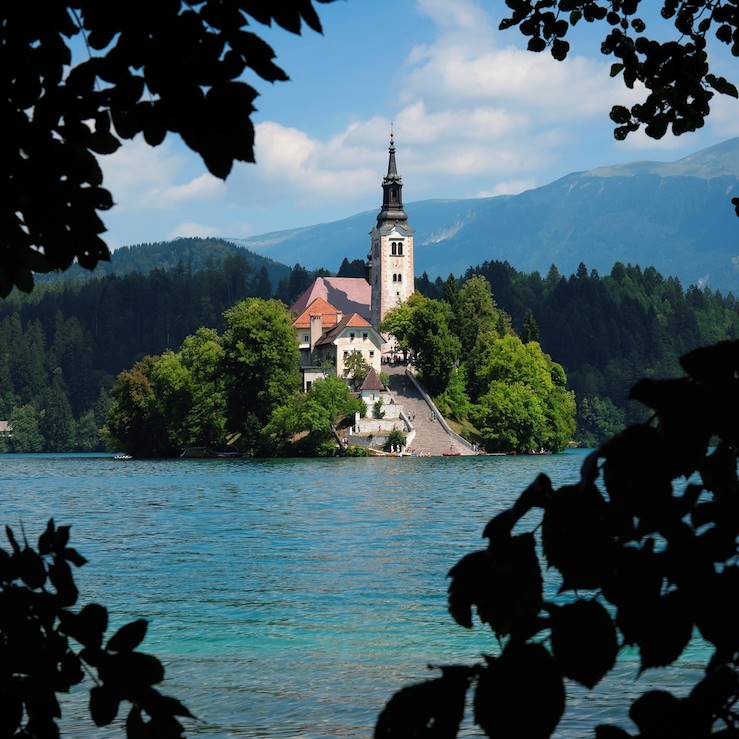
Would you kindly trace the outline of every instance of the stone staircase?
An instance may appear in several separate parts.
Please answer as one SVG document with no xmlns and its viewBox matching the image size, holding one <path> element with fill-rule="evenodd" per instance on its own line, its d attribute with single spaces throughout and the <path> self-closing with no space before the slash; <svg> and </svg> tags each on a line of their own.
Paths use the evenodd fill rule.
<svg viewBox="0 0 739 739">
<path fill-rule="evenodd" d="M 390 388 L 394 395 L 398 404 L 402 406 L 406 414 L 411 418 L 416 430 L 416 436 L 411 446 L 416 452 L 421 453 L 425 456 L 440 456 L 445 453 L 458 453 L 471 456 L 473 452 L 447 433 L 438 420 L 432 420 L 432 411 L 413 383 L 405 374 L 405 367 L 383 365 L 383 371 L 390 377 Z"/>
</svg>

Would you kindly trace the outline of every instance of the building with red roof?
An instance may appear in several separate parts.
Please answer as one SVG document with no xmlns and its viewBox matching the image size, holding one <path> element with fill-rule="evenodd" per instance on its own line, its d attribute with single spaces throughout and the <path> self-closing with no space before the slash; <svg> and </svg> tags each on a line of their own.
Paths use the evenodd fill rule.
<svg viewBox="0 0 739 739">
<path fill-rule="evenodd" d="M 293 327 L 300 350 L 305 389 L 309 389 L 314 380 L 324 377 L 329 368 L 339 377 L 349 377 L 345 362 L 355 352 L 359 352 L 367 364 L 379 374 L 383 349 L 390 349 L 393 342 L 379 333 L 379 327 L 387 311 L 405 301 L 414 292 L 414 231 L 409 225 L 402 198 L 402 180 L 397 170 L 394 141 L 391 133 L 387 175 L 382 180 L 383 200 L 376 225 L 371 232 L 370 252 L 368 256 L 368 279 L 343 277 L 317 277 L 289 309 L 295 317 Z"/>
</svg>

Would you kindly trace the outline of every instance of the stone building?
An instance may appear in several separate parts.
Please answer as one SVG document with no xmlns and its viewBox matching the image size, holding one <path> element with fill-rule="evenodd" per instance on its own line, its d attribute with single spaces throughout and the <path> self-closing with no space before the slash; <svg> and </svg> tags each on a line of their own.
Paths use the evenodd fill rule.
<svg viewBox="0 0 739 739">
<path fill-rule="evenodd" d="M 409 225 L 402 199 L 402 179 L 397 171 L 394 141 L 391 133 L 389 152 L 388 171 L 382 182 L 383 201 L 376 225 L 371 232 L 371 248 L 368 258 L 370 266 L 369 280 L 371 287 L 371 321 L 374 326 L 379 326 L 388 310 L 407 300 L 414 293 L 414 230 Z"/>
<path fill-rule="evenodd" d="M 402 193 L 403 183 L 397 169 L 394 140 L 391 134 L 387 175 L 382 180 L 383 200 L 375 225 L 370 233 L 370 250 L 368 256 L 367 270 L 368 278 L 318 277 L 296 301 L 290 309 L 295 316 L 300 316 L 317 298 L 321 298 L 344 314 L 356 313 L 368 319 L 377 330 L 387 311 L 404 301 L 414 293 L 414 230 L 410 227 L 403 203 Z"/>
<path fill-rule="evenodd" d="M 304 389 L 308 389 L 315 380 L 323 377 L 330 365 L 338 376 L 345 376 L 344 360 L 354 350 L 360 351 L 368 364 L 380 373 L 381 353 L 391 351 L 392 338 L 379 334 L 379 327 L 387 311 L 408 299 L 414 293 L 414 255 L 413 230 L 409 225 L 402 198 L 402 180 L 397 170 L 394 140 L 391 132 L 387 175 L 382 179 L 383 199 L 376 223 L 370 234 L 370 249 L 367 266 L 368 279 L 358 278 L 318 277 L 289 309 L 295 317 L 293 327 L 300 350 Z"/>
<path fill-rule="evenodd" d="M 314 382 L 330 374 L 349 379 L 349 371 L 345 365 L 352 353 L 358 352 L 367 365 L 378 373 L 380 372 L 383 337 L 364 317 L 357 313 L 346 315 L 320 297 L 315 299 L 292 323 L 301 356 L 301 370 L 303 377 L 303 390 L 308 391 Z"/>
</svg>

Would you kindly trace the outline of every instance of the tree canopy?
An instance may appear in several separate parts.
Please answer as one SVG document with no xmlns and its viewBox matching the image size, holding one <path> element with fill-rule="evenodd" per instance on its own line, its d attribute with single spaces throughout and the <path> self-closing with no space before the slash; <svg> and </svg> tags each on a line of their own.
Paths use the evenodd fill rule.
<svg viewBox="0 0 739 739">
<path fill-rule="evenodd" d="M 0 227 L 0 296 L 5 296 L 16 286 L 28 292 L 34 287 L 33 273 L 67 269 L 75 259 L 88 270 L 111 255 L 101 235 L 106 229 L 98 214 L 113 207 L 113 196 L 104 187 L 98 156 L 114 153 L 123 140 L 142 134 L 148 145 L 159 146 L 169 132 L 178 134 L 187 146 L 200 155 L 210 174 L 226 179 L 235 161 L 254 162 L 254 128 L 251 120 L 257 91 L 240 77 L 248 70 L 270 83 L 289 79 L 275 62 L 273 49 L 249 28 L 253 21 L 300 33 L 304 24 L 320 33 L 321 25 L 312 0 L 283 3 L 254 0 L 224 3 L 218 1 L 101 3 L 90 0 L 69 0 L 45 7 L 41 13 L 35 4 L 13 3 L 4 5 L 0 27 L 0 64 L 4 131 L 1 144 L 3 169 Z M 82 61 L 73 60 L 71 43 L 78 36 L 87 50 Z"/>
</svg>

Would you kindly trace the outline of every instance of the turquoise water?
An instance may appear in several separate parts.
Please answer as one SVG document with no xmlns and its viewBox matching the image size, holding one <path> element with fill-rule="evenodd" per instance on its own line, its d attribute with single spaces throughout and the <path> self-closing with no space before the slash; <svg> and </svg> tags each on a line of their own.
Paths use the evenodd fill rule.
<svg viewBox="0 0 739 739">
<path fill-rule="evenodd" d="M 561 456 L 417 459 L 120 461 L 87 455 L 0 456 L 0 523 L 21 524 L 34 539 L 52 515 L 58 523 L 73 523 L 72 542 L 91 562 L 77 573 L 82 603 L 98 600 L 110 608 L 113 628 L 137 616 L 152 619 L 145 645 L 168 665 L 165 689 L 183 700 L 202 721 L 189 727 L 190 734 L 214 737 L 368 737 L 385 700 L 405 683 L 429 677 L 428 662 L 476 661 L 482 651 L 496 651 L 493 637 L 485 629 L 464 630 L 454 625 L 446 610 L 446 573 L 459 557 L 485 543 L 479 538 L 487 519 L 510 504 L 540 470 L 549 474 L 556 485 L 576 480 L 584 452 L 575 449 Z M 556 736 L 587 737 L 586 728 L 606 719 L 627 726 L 628 697 L 654 684 L 682 692 L 703 654 L 696 646 L 677 668 L 645 674 L 634 684 L 637 669 L 631 658 L 592 693 L 570 687 L 568 713 Z M 121 732 L 94 731 L 84 715 L 85 695 L 65 702 L 65 736 L 118 737 Z M 473 727 L 466 726 L 462 736 L 478 736 Z"/>
</svg>

